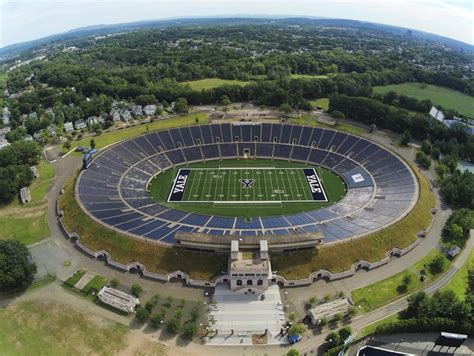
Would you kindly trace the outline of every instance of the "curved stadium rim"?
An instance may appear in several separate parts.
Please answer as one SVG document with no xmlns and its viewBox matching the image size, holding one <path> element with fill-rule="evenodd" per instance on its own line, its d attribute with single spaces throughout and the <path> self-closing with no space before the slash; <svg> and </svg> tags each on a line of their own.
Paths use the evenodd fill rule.
<svg viewBox="0 0 474 356">
<path fill-rule="evenodd" d="M 221 233 L 242 236 L 246 234 L 270 236 L 274 233 L 295 234 L 319 231 L 324 234 L 328 243 L 335 243 L 366 235 L 394 223 L 408 214 L 415 204 L 418 197 L 418 183 L 413 173 L 406 163 L 396 155 L 380 145 L 364 138 L 329 129 L 287 124 L 257 124 L 228 123 L 224 124 L 197 125 L 170 129 L 148 133 L 116 144 L 100 152 L 95 158 L 89 170 L 81 172 L 76 187 L 76 196 L 81 207 L 90 217 L 114 230 L 136 237 L 156 240 L 152 233 L 166 233 L 158 240 L 163 243 L 173 243 L 173 235 L 183 226 L 185 232 L 201 232 L 215 234 Z M 82 185 L 94 171 L 104 167 L 99 162 L 113 162 L 109 158 L 122 159 L 121 165 L 126 166 L 125 162 L 135 156 L 138 161 L 126 167 L 120 175 L 109 166 L 110 176 L 118 177 L 121 184 L 126 178 L 129 185 L 132 177 L 128 176 L 130 172 L 144 172 L 149 176 L 144 182 L 144 192 L 149 181 L 157 172 L 147 173 L 136 168 L 154 157 L 164 156 L 170 165 L 163 167 L 163 171 L 179 165 L 194 162 L 203 162 L 203 148 L 207 146 L 217 148 L 218 155 L 214 157 L 207 157 L 206 160 L 222 158 L 221 146 L 233 146 L 236 156 L 225 155 L 224 159 L 237 158 L 242 151 L 238 145 L 253 146 L 252 154 L 258 158 L 286 160 L 320 165 L 343 177 L 348 187 L 348 193 L 363 192 L 362 188 L 355 187 L 350 180 L 350 176 L 333 170 L 344 161 L 356 164 L 355 158 L 370 147 L 370 154 L 364 157 L 359 157 L 357 164 L 370 178 L 372 183 L 371 187 L 365 187 L 366 192 L 359 197 L 371 197 L 354 211 L 348 211 L 344 207 L 346 198 L 333 206 L 310 212 L 266 218 L 258 218 L 259 228 L 240 228 L 246 225 L 242 218 L 233 218 L 231 228 L 228 221 L 225 228 L 208 224 L 220 217 L 191 213 L 183 213 L 176 209 L 158 209 L 155 214 L 140 210 L 148 207 L 144 205 L 136 207 L 122 194 L 130 190 L 131 186 L 117 186 L 117 199 L 111 200 L 104 194 L 104 200 L 89 199 L 87 192 L 83 188 L 96 189 L 98 182 L 92 180 L 94 187 Z M 394 174 L 398 171 L 404 173 L 404 178 L 408 183 L 398 187 L 409 189 L 404 201 L 390 200 L 390 205 L 404 205 L 403 209 L 393 212 L 385 205 L 384 211 L 394 216 L 387 217 L 380 216 L 376 222 L 359 218 L 362 213 L 366 218 L 376 214 L 370 212 L 370 205 L 384 206 L 382 202 L 387 196 L 379 194 L 391 189 L 392 183 L 388 186 L 385 181 L 377 183 L 378 178 L 388 174 Z M 134 212 L 139 214 L 128 220 L 120 220 L 120 215 L 114 216 L 93 208 L 99 204 L 110 204 L 116 202 L 123 205 L 120 211 L 123 218 L 132 217 L 128 215 Z M 233 128 L 242 134 L 242 127 L 249 130 L 245 135 L 252 138 L 253 130 L 259 131 L 259 140 L 234 142 Z M 199 147 L 201 159 L 186 160 L 186 149 Z M 316 220 L 317 212 L 328 210 L 330 214 L 341 208 L 334 218 Z M 192 225 L 188 223 L 191 214 L 206 217 L 206 222 Z M 291 155 L 295 149 L 307 149 L 306 160 L 297 159 Z M 274 157 L 276 147 L 283 148 L 289 146 L 288 157 Z M 258 155 L 259 148 L 263 151 L 263 145 L 272 145 L 272 157 Z M 271 218 L 284 219 L 286 226 L 267 227 Z M 324 152 L 324 158 L 318 163 L 309 161 L 312 152 Z M 142 223 L 138 228 L 148 225 L 156 228 L 137 234 L 137 227 L 130 228 L 130 224 L 138 223 Z M 156 150 L 150 142 L 155 134 L 166 150 Z M 271 135 L 263 132 L 270 129 L 272 133 L 275 127 L 280 134 L 277 142 L 273 142 Z M 213 136 L 204 136 L 203 132 L 215 133 L 217 127 L 221 134 L 219 144 Z M 298 221 L 297 214 L 306 219 L 306 223 L 293 225 L 287 220 Z M 151 220 L 157 219 L 154 215 L 164 215 L 169 217 L 158 219 L 164 223 L 152 225 Z M 147 155 L 138 141 L 143 145 L 147 144 L 154 150 Z M 340 159 L 336 164 L 328 165 L 325 161 L 329 157 Z M 175 162 L 172 152 L 179 152 L 184 160 Z M 352 144 L 341 153 L 339 151 L 347 140 L 353 140 Z M 319 137 L 316 147 L 309 145 L 313 137 Z M 301 142 L 304 131 L 312 131 L 305 141 Z M 350 151 L 358 145 L 366 147 L 358 152 Z M 371 162 L 371 157 L 381 153 L 381 159 Z M 354 220 L 365 223 L 365 228 L 352 223 Z M 378 163 L 386 160 L 392 163 L 376 167 Z M 200 144 L 192 135 L 200 132 Z M 293 134 L 294 129 L 299 135 L 295 144 Z M 324 135 L 329 142 L 321 147 Z M 172 141 L 164 143 L 167 134 Z M 101 189 L 109 190 L 110 186 L 104 185 Z M 187 131 L 192 137 L 183 138 Z M 168 219 L 174 212 L 176 219 Z M 399 167 L 395 170 L 389 170 L 390 166 Z M 147 205 L 160 205 L 153 201 Z M 194 145 L 182 145 L 185 141 Z M 265 136 L 270 140 L 260 141 Z M 380 174 L 381 168 L 388 169 Z M 121 155 L 113 149 L 126 155 L 127 157 Z M 400 181 L 400 178 L 395 177 L 394 181 Z M 222 132 L 224 127 L 227 135 Z M 128 224 L 129 229 L 124 228 Z"/>
</svg>

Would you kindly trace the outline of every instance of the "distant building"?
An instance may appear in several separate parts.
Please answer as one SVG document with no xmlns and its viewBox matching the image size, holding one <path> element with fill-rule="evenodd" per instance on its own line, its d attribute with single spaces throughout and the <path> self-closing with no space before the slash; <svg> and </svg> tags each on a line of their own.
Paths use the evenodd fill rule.
<svg viewBox="0 0 474 356">
<path fill-rule="evenodd" d="M 11 144 L 5 139 L 6 138 L 0 137 L 0 138 L 0 150 L 8 146 L 9 145 Z"/>
<path fill-rule="evenodd" d="M 447 253 L 447 254 L 450 259 L 454 259 L 461 251 L 460 246 L 459 248 L 456 244 L 455 246 L 451 247 Z"/>
<path fill-rule="evenodd" d="M 132 115 L 135 117 L 144 115 L 143 114 L 143 110 L 141 105 L 132 105 L 131 108 Z"/>
<path fill-rule="evenodd" d="M 340 314 L 345 315 L 349 311 L 350 304 L 347 298 L 342 298 L 336 300 L 325 303 L 318 305 L 313 308 L 309 309 L 307 313 L 310 318 L 313 325 L 318 325 L 323 318 L 327 321 L 334 317 L 336 314 Z"/>
<path fill-rule="evenodd" d="M 68 122 L 64 123 L 64 130 L 66 133 L 71 132 L 74 130 L 74 127 L 72 122 Z"/>
<path fill-rule="evenodd" d="M 121 116 L 119 110 L 112 108 L 109 114 L 113 122 L 116 122 L 120 120 L 121 118 Z"/>
<path fill-rule="evenodd" d="M 38 119 L 38 116 L 36 112 L 33 112 L 29 114 L 28 117 L 28 118 L 37 119 Z"/>
<path fill-rule="evenodd" d="M 39 174 L 38 170 L 36 166 L 31 166 L 30 169 L 32 173 L 34 178 L 37 179 L 39 178 Z"/>
<path fill-rule="evenodd" d="M 260 240 L 260 252 L 239 252 L 239 242 L 236 240 L 231 240 L 231 253 L 229 261 L 229 267 L 230 287 L 232 291 L 254 289 L 263 290 L 267 289 L 272 278 L 271 266 L 268 254 L 268 244 L 266 240 Z"/>
<path fill-rule="evenodd" d="M 157 108 L 157 106 L 155 105 L 146 105 L 143 109 L 144 114 L 150 116 L 155 115 Z"/>
<path fill-rule="evenodd" d="M 104 286 L 98 293 L 97 295 L 100 301 L 110 306 L 128 313 L 134 313 L 137 307 L 140 303 L 138 298 L 116 289 L 110 287 Z"/>
<path fill-rule="evenodd" d="M 11 129 L 10 127 L 5 127 L 0 129 L 0 138 L 5 138 L 7 133 L 8 133 L 12 130 Z"/>
<path fill-rule="evenodd" d="M 127 122 L 133 119 L 132 118 L 130 111 L 128 109 L 124 109 L 120 111 L 120 113 L 121 119 Z"/>
<path fill-rule="evenodd" d="M 83 119 L 78 119 L 80 120 L 77 120 L 74 124 L 75 129 L 77 130 L 81 130 L 86 128 L 87 126 L 87 125 Z"/>
<path fill-rule="evenodd" d="M 104 123 L 104 121 L 102 117 L 92 116 L 86 120 L 89 127 L 100 124 Z"/>
<path fill-rule="evenodd" d="M 6 108 L 3 108 L 2 116 L 2 120 L 4 125 L 9 125 L 11 116 L 11 114 L 8 107 L 4 107 Z"/>
<path fill-rule="evenodd" d="M 444 113 L 440 110 L 433 106 L 430 110 L 429 115 L 434 119 L 441 122 L 443 121 L 445 117 Z"/>
<path fill-rule="evenodd" d="M 31 202 L 31 196 L 30 192 L 29 187 L 22 187 L 20 191 L 20 196 L 22 204 L 25 204 Z"/>
<path fill-rule="evenodd" d="M 26 141 L 33 141 L 33 137 L 29 134 L 27 134 L 24 139 Z"/>
<path fill-rule="evenodd" d="M 36 141 L 40 141 L 42 139 L 42 135 L 44 131 L 42 130 L 38 131 L 33 134 L 33 136 Z"/>
</svg>

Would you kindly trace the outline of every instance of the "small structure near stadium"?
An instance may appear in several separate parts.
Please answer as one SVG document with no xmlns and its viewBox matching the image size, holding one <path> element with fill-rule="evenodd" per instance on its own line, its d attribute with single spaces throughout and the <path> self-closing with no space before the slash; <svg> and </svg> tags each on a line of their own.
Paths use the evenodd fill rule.
<svg viewBox="0 0 474 356">
<path fill-rule="evenodd" d="M 231 252 L 229 260 L 229 279 L 231 291 L 235 291 L 245 289 L 249 292 L 253 292 L 253 289 L 257 289 L 263 291 L 267 289 L 272 279 L 272 272 L 268 252 L 268 245 L 266 240 L 260 240 L 260 248 L 259 252 L 239 252 L 239 243 L 237 240 L 233 240 L 231 244 Z"/>
<path fill-rule="evenodd" d="M 319 325 L 323 319 L 328 320 L 334 317 L 335 315 L 339 314 L 346 315 L 349 309 L 350 304 L 347 298 L 343 298 L 335 300 L 329 302 L 318 305 L 312 309 L 308 310 L 308 315 L 310 318 L 313 325 Z"/>
<path fill-rule="evenodd" d="M 20 191 L 20 196 L 22 204 L 25 204 L 31 202 L 32 199 L 31 196 L 29 187 L 22 187 Z"/>
<path fill-rule="evenodd" d="M 137 307 L 140 303 L 139 299 L 131 295 L 116 289 L 110 287 L 104 286 L 97 295 L 100 301 L 106 304 L 115 308 L 123 311 L 127 313 L 134 313 Z"/>
</svg>

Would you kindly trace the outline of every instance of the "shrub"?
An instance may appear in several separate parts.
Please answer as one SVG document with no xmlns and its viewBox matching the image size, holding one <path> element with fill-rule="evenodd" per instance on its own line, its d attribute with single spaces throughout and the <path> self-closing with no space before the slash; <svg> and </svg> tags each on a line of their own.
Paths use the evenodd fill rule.
<svg viewBox="0 0 474 356">
<path fill-rule="evenodd" d="M 143 288 L 138 284 L 133 284 L 131 287 L 131 292 L 133 296 L 139 297 L 143 291 Z"/>
<path fill-rule="evenodd" d="M 166 326 L 167 333 L 168 332 L 172 334 L 177 334 L 179 330 L 180 326 L 180 322 L 177 318 L 173 318 L 169 320 Z"/>
<path fill-rule="evenodd" d="M 155 328 L 160 328 L 162 324 L 163 320 L 163 318 L 162 314 L 156 314 L 151 317 L 150 322 L 151 326 Z"/>
<path fill-rule="evenodd" d="M 118 279 L 114 277 L 114 278 L 111 279 L 110 282 L 111 287 L 116 288 L 117 288 L 118 284 L 119 286 L 119 281 Z"/>
<path fill-rule="evenodd" d="M 136 312 L 136 319 L 142 322 L 146 321 L 149 317 L 150 315 L 150 311 L 147 309 L 143 307 L 139 307 Z"/>
<path fill-rule="evenodd" d="M 197 331 L 197 327 L 196 323 L 192 322 L 189 322 L 183 326 L 183 328 L 182 335 L 187 339 L 192 339 L 196 333 Z"/>
<path fill-rule="evenodd" d="M 306 330 L 306 328 L 304 324 L 300 323 L 295 323 L 297 324 L 292 325 L 289 330 L 288 333 L 292 335 L 303 335 Z"/>
</svg>

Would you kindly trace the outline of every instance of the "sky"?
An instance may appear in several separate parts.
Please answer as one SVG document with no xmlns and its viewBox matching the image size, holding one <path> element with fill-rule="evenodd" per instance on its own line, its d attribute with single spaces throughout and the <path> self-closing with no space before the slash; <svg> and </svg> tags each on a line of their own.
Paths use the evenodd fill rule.
<svg viewBox="0 0 474 356">
<path fill-rule="evenodd" d="M 474 0 L 261 0 L 170 0 L 166 1 L 154 0 L 139 0 L 135 1 L 111 0 L 0 0 L 0 47 L 31 40 L 85 26 L 182 17 L 206 17 L 232 15 L 285 15 L 308 16 L 359 20 L 405 27 L 429 32 L 455 39 L 474 45 Z"/>
</svg>

